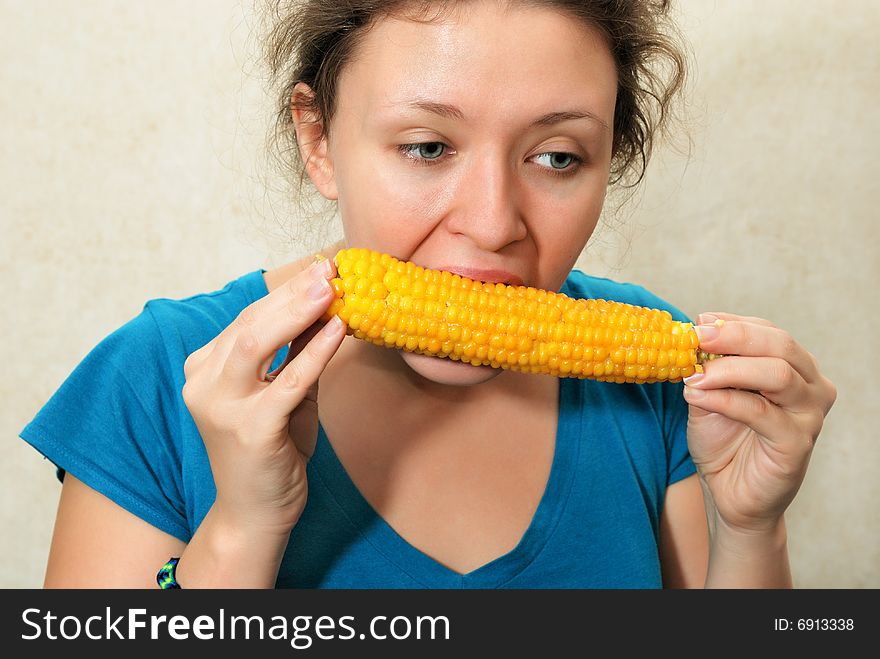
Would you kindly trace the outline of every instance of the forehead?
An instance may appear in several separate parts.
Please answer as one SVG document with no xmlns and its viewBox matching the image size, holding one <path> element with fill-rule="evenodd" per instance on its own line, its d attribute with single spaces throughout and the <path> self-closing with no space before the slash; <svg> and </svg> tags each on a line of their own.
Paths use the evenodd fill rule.
<svg viewBox="0 0 880 659">
<path fill-rule="evenodd" d="M 562 103 L 582 102 L 592 106 L 597 113 L 612 111 L 616 92 L 616 69 L 607 41 L 599 29 L 561 10 L 519 3 L 485 2 L 454 3 L 454 9 L 433 15 L 429 21 L 400 14 L 379 19 L 365 34 L 340 76 L 338 106 L 340 111 L 346 106 L 379 111 L 420 99 L 451 103 L 477 114 L 481 108 L 504 106 L 510 108 L 546 103 L 555 107 Z"/>
</svg>

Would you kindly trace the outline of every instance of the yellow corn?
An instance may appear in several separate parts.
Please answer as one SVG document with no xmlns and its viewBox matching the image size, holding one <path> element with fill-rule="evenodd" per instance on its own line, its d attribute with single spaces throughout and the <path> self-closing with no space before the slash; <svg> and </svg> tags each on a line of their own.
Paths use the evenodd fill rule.
<svg viewBox="0 0 880 659">
<path fill-rule="evenodd" d="M 347 324 L 349 334 L 382 346 L 479 365 L 565 377 L 591 378 L 602 381 L 644 383 L 679 380 L 701 370 L 700 361 L 709 357 L 698 350 L 698 338 L 692 324 L 673 320 L 667 311 L 596 299 L 578 299 L 530 287 L 478 282 L 449 272 L 427 269 L 371 250 L 352 248 L 339 251 L 335 257 L 338 274 L 331 282 L 336 295 L 324 319 L 337 315 Z"/>
</svg>

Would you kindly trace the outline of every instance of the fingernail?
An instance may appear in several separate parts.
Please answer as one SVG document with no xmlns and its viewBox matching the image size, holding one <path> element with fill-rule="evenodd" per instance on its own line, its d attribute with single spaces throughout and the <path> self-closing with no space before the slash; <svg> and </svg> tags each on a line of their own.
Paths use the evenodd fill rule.
<svg viewBox="0 0 880 659">
<path fill-rule="evenodd" d="M 705 373 L 695 373 L 683 379 L 683 382 L 687 385 L 691 385 L 699 382 L 705 377 Z"/>
<path fill-rule="evenodd" d="M 696 389 L 685 385 L 684 390 L 684 394 L 688 399 L 693 400 L 697 400 L 703 398 L 706 394 L 706 390 Z"/>
<path fill-rule="evenodd" d="M 308 297 L 314 300 L 321 300 L 332 290 L 328 281 L 321 276 L 320 280 L 313 283 L 308 287 L 307 292 Z"/>
<path fill-rule="evenodd" d="M 310 264 L 309 268 L 309 272 L 312 277 L 327 279 L 332 273 L 332 265 L 329 259 L 324 258 L 321 260 L 317 260 Z"/>
<path fill-rule="evenodd" d="M 699 341 L 701 344 L 705 342 L 713 340 L 719 336 L 720 330 L 718 326 L 712 325 L 699 325 L 694 328 L 698 335 Z"/>
<path fill-rule="evenodd" d="M 320 274 L 325 279 L 331 276 L 333 272 L 333 264 L 329 259 L 325 258 L 316 264 L 316 269 Z"/>
<path fill-rule="evenodd" d="M 698 317 L 698 325 L 712 325 L 719 319 L 715 316 L 707 313 L 708 314 L 700 314 Z"/>
<path fill-rule="evenodd" d="M 333 316 L 325 325 L 321 330 L 321 334 L 325 337 L 332 337 L 336 335 L 340 329 L 342 325 L 341 319 L 337 316 Z"/>
</svg>

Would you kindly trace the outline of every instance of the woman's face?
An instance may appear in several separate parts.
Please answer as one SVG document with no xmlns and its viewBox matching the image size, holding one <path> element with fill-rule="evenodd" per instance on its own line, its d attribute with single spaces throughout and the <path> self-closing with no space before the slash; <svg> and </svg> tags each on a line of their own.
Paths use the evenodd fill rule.
<svg viewBox="0 0 880 659">
<path fill-rule="evenodd" d="M 614 62 L 606 41 L 597 30 L 562 12 L 519 4 L 487 1 L 460 4 L 440 21 L 427 23 L 399 18 L 382 19 L 366 35 L 339 78 L 337 110 L 328 131 L 325 164 L 330 175 L 318 188 L 327 196 L 338 200 L 347 245 L 374 249 L 428 267 L 449 270 L 479 280 L 522 284 L 558 291 L 597 224 L 608 183 L 617 79 Z M 444 383 L 475 384 L 501 372 L 401 352 L 407 364 L 425 378 Z"/>
</svg>

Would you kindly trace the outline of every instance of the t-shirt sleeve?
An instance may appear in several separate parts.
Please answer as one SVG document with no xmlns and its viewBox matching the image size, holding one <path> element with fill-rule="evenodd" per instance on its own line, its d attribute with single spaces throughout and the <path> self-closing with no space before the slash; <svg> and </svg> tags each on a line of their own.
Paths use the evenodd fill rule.
<svg viewBox="0 0 880 659">
<path fill-rule="evenodd" d="M 664 436 L 666 441 L 667 459 L 667 487 L 695 473 L 696 469 L 689 452 L 687 438 L 688 407 L 682 396 L 683 383 L 663 383 L 664 423 Z"/>
<path fill-rule="evenodd" d="M 56 466 L 59 479 L 67 472 L 148 523 L 186 542 L 190 537 L 183 495 L 181 449 L 173 439 L 179 436 L 180 411 L 174 376 L 162 338 L 153 316 L 146 307 L 143 312 L 99 343 L 80 363 L 20 435 Z"/>
</svg>

